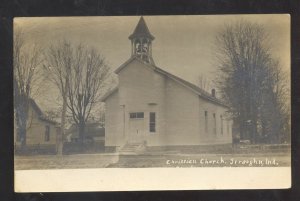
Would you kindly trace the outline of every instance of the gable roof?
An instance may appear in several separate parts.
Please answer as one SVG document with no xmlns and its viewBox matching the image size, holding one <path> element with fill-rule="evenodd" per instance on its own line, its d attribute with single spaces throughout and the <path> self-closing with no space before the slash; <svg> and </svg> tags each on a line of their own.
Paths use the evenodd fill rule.
<svg viewBox="0 0 300 201">
<path fill-rule="evenodd" d="M 38 115 L 38 116 L 42 116 L 43 114 L 42 110 L 40 108 L 35 101 L 31 98 L 29 99 L 29 103 L 33 109 Z"/>
<path fill-rule="evenodd" d="M 118 91 L 118 87 L 117 86 L 113 88 L 106 93 L 100 100 L 102 102 L 103 102 L 114 93 L 117 91 Z"/>
<path fill-rule="evenodd" d="M 143 17 L 141 17 L 134 31 L 129 37 L 130 41 L 131 40 L 134 38 L 143 37 L 147 37 L 151 39 L 152 40 L 156 39 L 155 38 L 150 32 Z"/>
<path fill-rule="evenodd" d="M 48 122 L 48 123 L 52 124 L 56 124 L 58 123 L 54 121 L 49 119 L 50 118 L 45 117 L 45 116 L 40 108 L 34 100 L 35 99 L 30 98 L 29 101 L 29 103 L 33 109 L 37 114 L 39 119 L 42 121 Z"/>
<path fill-rule="evenodd" d="M 121 71 L 129 64 L 135 60 L 151 68 L 156 72 L 161 74 L 171 79 L 189 89 L 201 97 L 214 103 L 228 108 L 228 106 L 223 102 L 219 99 L 213 96 L 209 93 L 197 86 L 189 82 L 162 69 L 158 67 L 151 64 L 145 62 L 139 58 L 134 56 L 133 56 L 118 68 L 114 72 L 118 74 Z M 116 92 L 118 88 L 116 87 L 111 91 L 102 98 L 104 101 L 111 95 L 115 92 Z"/>
<path fill-rule="evenodd" d="M 209 93 L 197 86 L 170 73 L 156 66 L 155 71 L 165 75 L 171 79 L 177 82 L 190 89 L 201 97 L 205 99 L 215 103 L 222 106 L 227 107 L 228 107 L 227 105 L 217 98 L 213 96 Z"/>
</svg>

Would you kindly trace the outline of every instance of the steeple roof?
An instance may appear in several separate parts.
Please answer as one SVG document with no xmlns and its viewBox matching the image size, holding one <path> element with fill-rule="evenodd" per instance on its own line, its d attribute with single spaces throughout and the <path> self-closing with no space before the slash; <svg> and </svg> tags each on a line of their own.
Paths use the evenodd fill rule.
<svg viewBox="0 0 300 201">
<path fill-rule="evenodd" d="M 143 17 L 141 17 L 134 31 L 129 37 L 130 40 L 134 39 L 132 38 L 143 37 L 147 37 L 151 39 L 152 40 L 154 40 L 154 37 L 150 32 Z"/>
</svg>

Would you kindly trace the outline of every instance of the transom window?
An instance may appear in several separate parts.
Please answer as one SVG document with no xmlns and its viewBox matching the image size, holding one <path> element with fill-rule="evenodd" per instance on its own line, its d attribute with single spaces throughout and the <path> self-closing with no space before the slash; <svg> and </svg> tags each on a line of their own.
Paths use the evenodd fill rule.
<svg viewBox="0 0 300 201">
<path fill-rule="evenodd" d="M 130 113 L 130 119 L 140 119 L 144 118 L 144 112 L 132 112 L 134 113 Z"/>
</svg>

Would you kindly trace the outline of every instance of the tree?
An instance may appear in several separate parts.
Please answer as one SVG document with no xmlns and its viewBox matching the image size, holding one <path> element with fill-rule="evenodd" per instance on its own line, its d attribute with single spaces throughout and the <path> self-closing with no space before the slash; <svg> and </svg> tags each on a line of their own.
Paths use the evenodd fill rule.
<svg viewBox="0 0 300 201">
<path fill-rule="evenodd" d="M 38 77 L 37 75 L 39 67 L 42 61 L 40 53 L 40 50 L 37 45 L 33 45 L 25 44 L 24 39 L 24 34 L 21 29 L 16 28 L 14 34 L 13 55 L 14 75 L 13 79 L 14 89 L 14 108 L 15 116 L 17 131 L 17 138 L 20 139 L 21 145 L 23 149 L 26 145 L 26 133 L 28 122 L 28 114 L 30 99 L 32 92 L 33 86 L 36 82 Z"/>
<path fill-rule="evenodd" d="M 259 121 L 259 126 L 262 139 L 267 142 L 276 143 L 281 142 L 288 141 L 290 132 L 289 128 L 290 124 L 290 112 L 288 97 L 290 96 L 289 92 L 287 75 L 280 69 L 279 62 L 275 61 L 273 64 L 268 67 L 268 71 L 267 75 L 265 79 L 265 84 L 262 93 L 262 104 L 258 111 L 260 116 Z"/>
<path fill-rule="evenodd" d="M 237 121 L 240 129 L 241 139 L 247 139 L 254 143 L 259 142 L 262 137 L 266 135 L 266 126 L 271 127 L 275 129 L 276 122 L 286 113 L 280 105 L 284 105 L 286 98 L 282 90 L 275 91 L 273 87 L 284 88 L 283 82 L 277 75 L 281 74 L 278 63 L 272 58 L 269 43 L 269 36 L 262 26 L 257 24 L 244 21 L 239 21 L 238 23 L 226 25 L 218 34 L 216 38 L 216 57 L 218 70 L 216 82 L 221 93 L 224 99 L 229 105 L 231 109 L 231 113 L 235 121 Z M 276 128 L 276 133 L 273 129 L 273 131 L 267 135 L 278 135 L 280 128 Z M 271 111 L 276 111 L 277 117 L 271 115 Z"/>
<path fill-rule="evenodd" d="M 58 136 L 57 145 L 57 154 L 62 156 L 63 148 L 63 142 L 65 130 L 66 114 L 67 110 L 67 106 L 66 104 L 67 100 L 68 82 L 69 74 L 71 67 L 71 62 L 72 56 L 70 50 L 69 44 L 65 42 L 60 43 L 56 46 L 51 45 L 46 51 L 44 56 L 45 60 L 43 67 L 45 73 L 45 77 L 56 86 L 59 91 L 62 98 L 62 105 L 61 116 L 60 131 Z"/>
<path fill-rule="evenodd" d="M 89 119 L 92 109 L 101 101 L 99 101 L 102 90 L 105 85 L 105 81 L 109 73 L 109 69 L 105 61 L 104 57 L 97 53 L 95 49 L 86 47 L 82 45 L 74 45 L 67 41 L 63 41 L 49 48 L 46 55 L 47 65 L 45 65 L 45 69 L 51 79 L 59 89 L 63 99 L 63 104 L 61 130 L 64 131 L 65 117 L 68 108 L 71 113 L 72 117 L 78 128 L 80 141 L 83 142 L 85 137 L 85 129 L 86 123 Z"/>
</svg>

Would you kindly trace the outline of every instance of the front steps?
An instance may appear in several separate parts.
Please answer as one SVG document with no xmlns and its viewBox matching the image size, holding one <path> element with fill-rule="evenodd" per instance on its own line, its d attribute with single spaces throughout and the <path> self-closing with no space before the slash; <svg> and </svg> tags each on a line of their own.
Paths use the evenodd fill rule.
<svg viewBox="0 0 300 201">
<path fill-rule="evenodd" d="M 120 154 L 123 155 L 136 155 L 143 152 L 146 148 L 145 144 L 143 143 L 128 143 L 124 145 L 119 151 Z"/>
</svg>

